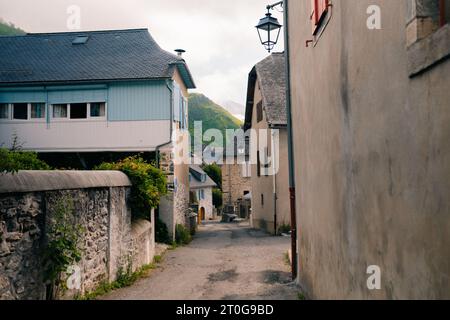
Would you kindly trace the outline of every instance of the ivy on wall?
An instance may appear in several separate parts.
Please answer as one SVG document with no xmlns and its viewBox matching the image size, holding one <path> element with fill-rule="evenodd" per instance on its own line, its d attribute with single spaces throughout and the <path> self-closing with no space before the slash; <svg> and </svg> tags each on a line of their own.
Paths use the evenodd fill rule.
<svg viewBox="0 0 450 320">
<path fill-rule="evenodd" d="M 134 156 L 115 163 L 104 163 L 97 167 L 96 170 L 114 170 L 121 171 L 128 176 L 132 183 L 130 203 L 134 219 L 137 218 L 149 219 L 151 210 L 159 205 L 161 197 L 167 193 L 167 182 L 166 177 L 163 172 L 145 161 L 140 157 Z"/>
</svg>

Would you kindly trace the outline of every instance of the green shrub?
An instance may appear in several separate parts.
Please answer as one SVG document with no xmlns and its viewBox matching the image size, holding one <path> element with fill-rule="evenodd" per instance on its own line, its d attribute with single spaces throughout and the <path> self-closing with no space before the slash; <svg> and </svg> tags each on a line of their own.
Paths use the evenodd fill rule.
<svg viewBox="0 0 450 320">
<path fill-rule="evenodd" d="M 218 209 L 223 207 L 223 193 L 220 189 L 216 188 L 214 188 L 212 192 L 213 200 L 213 205 Z"/>
<path fill-rule="evenodd" d="M 47 234 L 47 243 L 43 251 L 42 261 L 44 270 L 44 279 L 50 290 L 49 295 L 51 299 L 57 297 L 61 290 L 65 290 L 65 285 L 62 278 L 63 274 L 69 266 L 80 261 L 81 257 L 80 240 L 83 236 L 84 232 L 83 228 L 79 225 L 75 223 L 73 215 L 74 210 L 73 201 L 71 198 L 64 196 L 59 199 L 55 205 L 53 214 L 50 219 Z"/>
<path fill-rule="evenodd" d="M 155 228 L 155 234 L 156 242 L 159 243 L 169 244 L 169 246 L 172 242 L 172 240 L 169 235 L 168 229 L 166 224 L 159 219 L 156 219 Z"/>
<path fill-rule="evenodd" d="M 9 172 L 14 173 L 20 170 L 50 170 L 51 168 L 44 161 L 39 160 L 37 154 L 33 152 L 26 152 L 13 150 L 9 150 L 5 148 L 0 148 L 0 173 Z"/>
<path fill-rule="evenodd" d="M 175 235 L 176 243 L 179 245 L 185 245 L 189 244 L 192 240 L 192 237 L 189 230 L 184 227 L 183 225 L 179 224 L 177 224 L 176 227 Z"/>
<path fill-rule="evenodd" d="M 127 175 L 132 183 L 130 202 L 131 207 L 134 218 L 138 218 L 149 219 L 151 209 L 155 208 L 159 205 L 161 196 L 165 195 L 167 192 L 167 183 L 166 178 L 163 172 L 144 161 L 142 158 L 136 156 L 134 157 L 129 157 L 121 161 L 114 163 L 104 163 L 94 169 L 99 170 L 116 170 L 121 171 Z"/>
<path fill-rule="evenodd" d="M 220 166 L 216 164 L 209 164 L 211 165 L 207 165 L 203 166 L 203 169 L 208 176 L 216 183 L 219 189 L 223 188 L 222 187 L 222 170 Z"/>
<path fill-rule="evenodd" d="M 278 234 L 289 234 L 291 231 L 291 226 L 288 224 L 283 224 L 278 227 Z"/>
</svg>

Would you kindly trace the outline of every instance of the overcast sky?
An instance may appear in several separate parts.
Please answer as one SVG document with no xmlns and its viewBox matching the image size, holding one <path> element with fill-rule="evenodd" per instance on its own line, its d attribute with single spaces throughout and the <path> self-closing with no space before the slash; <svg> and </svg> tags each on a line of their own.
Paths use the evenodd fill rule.
<svg viewBox="0 0 450 320">
<path fill-rule="evenodd" d="M 28 32 L 50 32 L 67 31 L 67 8 L 71 5 L 78 5 L 81 9 L 81 30 L 95 30 L 137 28 L 147 28 L 163 49 L 171 51 L 179 47 L 186 50 L 185 58 L 193 74 L 198 88 L 196 91 L 201 92 L 220 103 L 229 100 L 244 104 L 246 95 L 247 77 L 253 65 L 265 57 L 267 53 L 260 44 L 254 27 L 265 12 L 265 7 L 271 0 L 125 0 L 0 0 L 0 17 L 7 22 L 11 22 Z M 278 19 L 282 22 L 282 13 L 274 12 Z M 282 42 L 276 47 L 276 51 L 283 51 Z"/>
</svg>

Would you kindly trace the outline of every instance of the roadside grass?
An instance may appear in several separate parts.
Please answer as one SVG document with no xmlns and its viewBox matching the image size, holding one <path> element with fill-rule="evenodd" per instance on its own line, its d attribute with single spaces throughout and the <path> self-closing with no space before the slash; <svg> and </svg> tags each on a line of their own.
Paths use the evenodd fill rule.
<svg viewBox="0 0 450 320">
<path fill-rule="evenodd" d="M 283 257 L 284 257 L 284 261 L 287 266 L 291 266 L 291 262 L 289 257 L 289 253 L 287 252 L 286 252 Z"/>
<path fill-rule="evenodd" d="M 111 292 L 115 290 L 123 288 L 128 287 L 134 284 L 137 280 L 148 277 L 151 271 L 157 268 L 162 261 L 164 256 L 155 256 L 153 262 L 140 268 L 138 271 L 133 272 L 129 269 L 124 272 L 123 269 L 119 270 L 118 276 L 116 281 L 109 283 L 105 281 L 100 284 L 94 291 L 88 293 L 83 296 L 79 296 L 74 299 L 77 300 L 94 300 L 101 296 Z"/>
<path fill-rule="evenodd" d="M 303 293 L 299 292 L 298 295 L 298 300 L 305 301 L 306 299 L 305 295 Z"/>
<path fill-rule="evenodd" d="M 152 270 L 157 269 L 158 265 L 163 261 L 164 254 L 155 256 L 152 263 L 144 266 L 133 273 L 130 268 L 127 270 L 119 269 L 117 280 L 111 283 L 104 281 L 95 290 L 84 295 L 75 297 L 75 300 L 94 300 L 115 290 L 131 286 L 138 280 L 149 276 Z M 178 241 L 173 241 L 166 251 L 172 251 L 189 244 L 192 240 L 191 236 L 182 226 L 178 226 Z"/>
</svg>

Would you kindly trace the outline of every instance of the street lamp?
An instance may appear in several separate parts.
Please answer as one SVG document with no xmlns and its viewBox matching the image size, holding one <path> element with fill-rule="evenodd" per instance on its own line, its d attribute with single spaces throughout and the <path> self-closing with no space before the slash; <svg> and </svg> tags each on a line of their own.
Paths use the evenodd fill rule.
<svg viewBox="0 0 450 320">
<path fill-rule="evenodd" d="M 290 205 L 291 227 L 291 243 L 292 261 L 291 268 L 293 280 L 297 278 L 297 272 L 298 258 L 299 254 L 297 248 L 297 225 L 296 202 L 295 164 L 294 159 L 293 136 L 292 106 L 291 101 L 290 53 L 289 46 L 289 33 L 288 12 L 289 2 L 288 0 L 284 0 L 268 6 L 267 7 L 268 12 L 264 18 L 260 20 L 259 24 L 256 26 L 261 42 L 270 54 L 277 42 L 280 32 L 282 26 L 277 19 L 272 17 L 270 10 L 278 6 L 282 6 L 284 13 L 284 19 L 285 27 L 284 31 L 285 51 L 284 49 L 285 63 L 286 91 L 286 104 L 288 135 L 288 143 L 289 183 Z M 263 32 L 267 32 L 267 38 L 265 38 Z M 271 33 L 276 33 L 276 36 L 272 36 Z"/>
<path fill-rule="evenodd" d="M 283 5 L 283 0 L 275 4 L 267 6 L 267 12 L 265 17 L 260 20 L 257 26 L 256 26 L 261 43 L 269 53 L 273 50 L 278 41 L 282 25 L 279 22 L 277 18 L 273 17 L 269 10 L 273 10 L 275 6 Z"/>
</svg>

